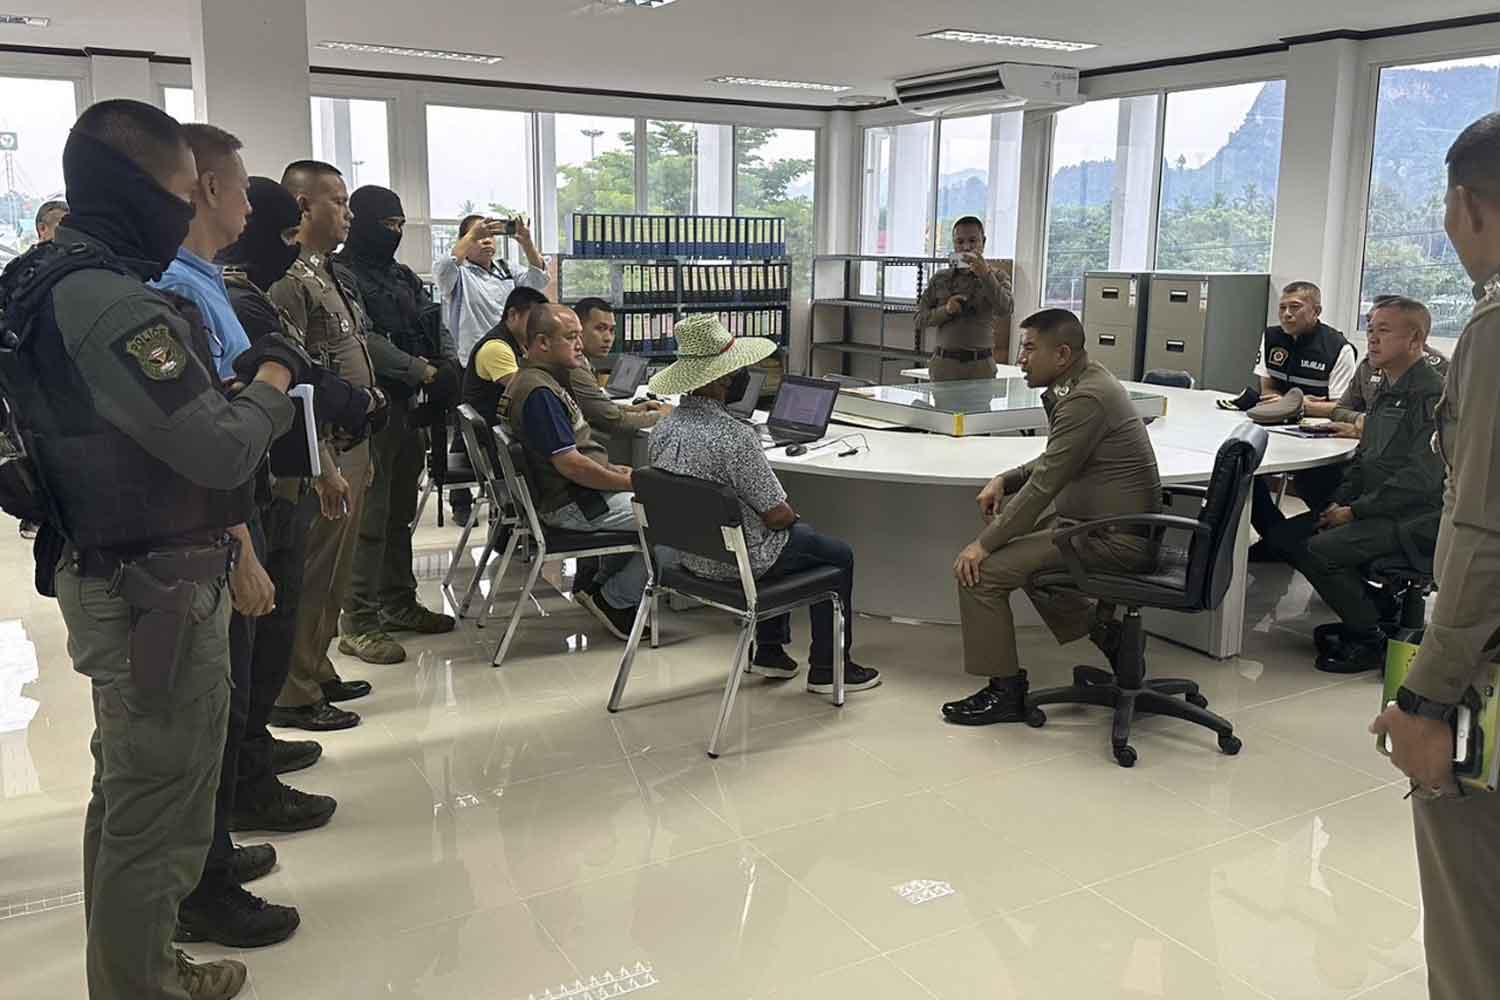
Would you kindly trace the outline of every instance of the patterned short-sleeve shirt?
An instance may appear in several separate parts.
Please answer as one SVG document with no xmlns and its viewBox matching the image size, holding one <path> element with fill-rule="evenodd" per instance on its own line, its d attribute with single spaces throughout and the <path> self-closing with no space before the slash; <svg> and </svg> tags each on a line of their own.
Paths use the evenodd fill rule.
<svg viewBox="0 0 1500 1000">
<path fill-rule="evenodd" d="M 760 516 L 788 498 L 767 460 L 755 429 L 731 416 L 720 402 L 687 395 L 676 409 L 653 430 L 649 447 L 650 465 L 663 471 L 695 477 L 730 487 L 737 494 L 741 507 L 742 521 L 753 572 L 759 578 L 779 559 L 790 533 L 766 527 Z M 737 574 L 731 566 L 683 553 L 683 566 L 690 572 L 711 579 L 734 579 Z"/>
</svg>

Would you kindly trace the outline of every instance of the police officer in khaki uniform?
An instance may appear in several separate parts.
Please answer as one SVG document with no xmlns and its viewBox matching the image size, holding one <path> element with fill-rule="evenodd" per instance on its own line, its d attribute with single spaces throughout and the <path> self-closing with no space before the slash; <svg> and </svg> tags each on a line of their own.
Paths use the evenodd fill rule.
<svg viewBox="0 0 1500 1000">
<path fill-rule="evenodd" d="M 1500 979 L 1500 953 L 1493 936 L 1500 923 L 1500 794 L 1468 792 L 1460 797 L 1453 775 L 1454 737 L 1451 721 L 1456 705 L 1500 652 L 1500 489 L 1500 398 L 1494 390 L 1495 373 L 1500 370 L 1500 114 L 1490 114 L 1469 126 L 1449 149 L 1445 228 L 1461 262 L 1475 283 L 1477 305 L 1459 340 L 1437 415 L 1437 442 L 1449 470 L 1435 560 L 1439 590 L 1431 620 L 1396 704 L 1376 718 L 1371 730 L 1392 740 L 1392 762 L 1411 779 L 1424 919 L 1430 1000 L 1466 1000 L 1494 996 Z"/>
<path fill-rule="evenodd" d="M 321 509 L 307 535 L 302 604 L 299 608 L 290 673 L 271 717 L 271 724 L 323 731 L 351 728 L 359 723 L 359 716 L 332 703 L 368 695 L 372 687 L 365 681 L 342 681 L 328 657 L 328 646 L 337 633 L 340 609 L 348 593 L 363 500 L 372 478 L 369 441 L 364 440 L 337 455 L 337 460 L 315 483 Z M 356 388 L 374 387 L 374 373 L 354 299 L 335 275 L 329 254 L 348 237 L 351 217 L 347 190 L 340 172 L 330 164 L 310 160 L 289 164 L 281 182 L 296 198 L 302 213 L 298 257 L 285 276 L 271 287 L 269 297 L 305 332 L 307 352 Z"/>
<path fill-rule="evenodd" d="M 1050 424 L 1045 451 L 1038 459 L 995 477 L 977 498 L 987 523 L 977 538 L 956 559 L 965 671 L 990 680 L 976 695 L 943 706 L 944 717 L 953 724 L 974 725 L 1024 721 L 1027 677 L 1019 662 L 1010 599 L 1011 591 L 1023 588 L 1061 644 L 1091 635 L 1108 656 L 1118 643 L 1119 625 L 1110 614 L 1094 616 L 1089 599 L 1070 595 L 1034 592 L 1026 584 L 1037 571 L 1063 567 L 1062 555 L 1052 540 L 1054 531 L 1083 521 L 1118 515 L 1159 513 L 1162 505 L 1161 485 L 1152 444 L 1124 388 L 1108 369 L 1088 359 L 1082 322 L 1070 311 L 1049 308 L 1023 321 L 1020 361 L 1029 385 L 1047 389 L 1041 396 Z M 1116 571 L 1143 572 L 1155 562 L 1148 537 L 1128 530 L 1092 536 L 1083 557 L 1091 563 Z"/>
<path fill-rule="evenodd" d="M 94 1000 L 228 1000 L 242 988 L 247 970 L 238 962 L 193 963 L 170 947 L 179 904 L 202 872 L 214 821 L 214 802 L 229 713 L 228 576 L 235 560 L 226 529 L 246 520 L 253 498 L 247 484 L 273 440 L 291 426 L 294 410 L 284 393 L 309 370 L 305 354 L 281 337 L 271 337 L 241 354 L 234 371 L 246 385 L 232 401 L 224 396 L 198 310 L 143 284 L 165 271 L 188 231 L 198 170 L 179 124 L 157 108 L 132 100 L 99 102 L 79 116 L 63 151 L 70 215 L 52 244 L 43 244 L 15 262 L 4 276 L 7 332 L 0 350 L 0 369 L 36 474 L 49 496 L 38 542 L 38 590 L 58 598 L 75 669 L 91 680 L 95 720 L 93 789 L 84 824 L 84 908 L 89 996 Z"/>
<path fill-rule="evenodd" d="M 990 265 L 984 256 L 986 237 L 982 221 L 971 215 L 958 220 L 953 229 L 954 266 L 935 273 L 918 301 L 914 324 L 919 340 L 929 328 L 936 328 L 936 344 L 930 362 L 930 376 L 933 382 L 993 378 L 996 372 L 995 343 L 994 324 L 998 316 L 1009 316 L 1013 303 L 1010 278 Z"/>
</svg>

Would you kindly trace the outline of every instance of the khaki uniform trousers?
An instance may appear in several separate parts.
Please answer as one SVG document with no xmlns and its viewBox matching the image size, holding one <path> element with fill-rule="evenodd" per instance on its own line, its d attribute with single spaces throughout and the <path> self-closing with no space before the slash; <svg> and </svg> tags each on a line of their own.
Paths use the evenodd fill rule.
<svg viewBox="0 0 1500 1000">
<path fill-rule="evenodd" d="M 91 678 L 95 726 L 90 745 L 95 767 L 83 835 L 83 877 L 88 993 L 91 1000 L 186 1000 L 171 944 L 179 905 L 200 879 L 211 839 L 216 793 L 228 723 L 230 685 L 228 632 L 231 602 L 224 582 L 195 584 L 187 646 L 171 692 L 156 698 L 144 697 L 131 679 L 128 656 L 130 607 L 122 598 L 109 596 L 107 580 L 79 576 L 65 563 L 57 573 L 58 602 L 68 631 L 68 648 L 75 670 Z"/>
<path fill-rule="evenodd" d="M 929 374 L 932 381 L 949 381 L 990 379 L 996 376 L 997 366 L 993 357 L 967 362 L 962 362 L 942 357 L 935 354 L 929 359 Z"/>
<path fill-rule="evenodd" d="M 1461 798 L 1412 799 L 1424 916 L 1424 933 L 1430 1000 L 1472 1000 L 1500 993 L 1500 951 L 1494 939 L 1500 924 L 1500 793 L 1470 793 Z"/>
<path fill-rule="evenodd" d="M 352 564 L 351 582 L 344 598 L 343 634 L 363 634 L 381 630 L 381 610 L 397 611 L 417 603 L 417 583 L 414 573 L 410 524 L 416 513 L 420 479 L 428 451 L 427 437 L 421 429 L 411 427 L 408 403 L 393 404 L 387 425 L 370 440 L 371 460 L 374 467 L 373 484 L 365 497 Z"/>
<path fill-rule="evenodd" d="M 276 704 L 283 707 L 303 707 L 323 700 L 321 684 L 337 676 L 327 652 L 329 644 L 338 633 L 339 613 L 349 589 L 364 502 L 369 482 L 371 444 L 367 441 L 337 457 L 340 471 L 351 487 L 348 515 L 332 521 L 319 514 L 315 517 L 306 537 L 306 557 L 301 601 L 297 616 L 290 671 Z"/>
<path fill-rule="evenodd" d="M 1073 594 L 1035 591 L 1027 586 L 1030 577 L 1039 571 L 1065 568 L 1061 552 L 1051 541 L 1055 532 L 1074 523 L 1050 513 L 1039 522 L 1037 530 L 1017 537 L 995 551 L 981 564 L 979 582 L 973 587 L 958 587 L 965 672 L 982 677 L 1010 677 L 1020 670 L 1013 613 L 1010 604 L 1011 592 L 1020 589 L 1025 591 L 1060 645 L 1088 636 L 1092 618 L 1093 600 Z M 1149 541 L 1134 534 L 1112 533 L 1098 536 L 1079 546 L 1085 565 L 1113 570 L 1144 571 L 1152 564 Z"/>
</svg>

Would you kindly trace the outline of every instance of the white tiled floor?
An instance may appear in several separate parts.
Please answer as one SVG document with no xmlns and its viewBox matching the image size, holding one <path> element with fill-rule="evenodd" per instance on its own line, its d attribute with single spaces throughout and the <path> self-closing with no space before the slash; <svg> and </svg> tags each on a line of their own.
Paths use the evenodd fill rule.
<svg viewBox="0 0 1500 1000">
<path fill-rule="evenodd" d="M 580 610 L 548 591 L 546 619 L 529 618 L 503 670 L 488 667 L 495 626 L 409 644 L 410 662 L 380 669 L 338 660 L 346 675 L 374 682 L 358 730 L 324 736 L 324 761 L 291 782 L 341 801 L 331 826 L 275 839 L 282 865 L 252 889 L 301 910 L 304 925 L 285 945 L 243 954 L 260 1000 L 573 997 L 572 984 L 629 972 L 649 1000 L 991 998 L 1208 1000 L 1425 999 L 1416 874 L 1404 791 L 1364 730 L 1379 701 L 1373 678 L 1334 679 L 1312 670 L 1309 632 L 1328 613 L 1287 570 L 1256 566 L 1245 656 L 1220 664 L 1153 639 L 1149 651 L 1152 673 L 1193 676 L 1246 740 L 1239 758 L 1221 757 L 1207 734 L 1157 719 L 1139 724 L 1135 770 L 1113 764 L 1101 711 L 1057 709 L 1046 728 L 954 729 L 939 722 L 938 705 L 975 687 L 961 672 L 957 630 L 858 621 L 858 658 L 883 670 L 886 684 L 837 710 L 793 684 L 748 680 L 720 761 L 703 756 L 732 642 L 726 619 L 704 612 L 668 616 L 662 650 L 642 653 L 621 715 L 603 711 L 621 647 Z M 78 841 L 89 776 L 87 686 L 71 671 L 56 607 L 30 593 L 30 556 L 7 521 L 0 538 L 0 995 L 27 999 L 83 997 Z M 1022 653 L 1040 684 L 1061 682 L 1074 661 L 1101 662 L 1086 643 L 1059 651 L 1042 632 L 1025 634 Z M 423 570 L 438 573 L 449 531 L 425 526 L 418 539 Z M 933 899 L 909 901 L 919 881 Z"/>
</svg>

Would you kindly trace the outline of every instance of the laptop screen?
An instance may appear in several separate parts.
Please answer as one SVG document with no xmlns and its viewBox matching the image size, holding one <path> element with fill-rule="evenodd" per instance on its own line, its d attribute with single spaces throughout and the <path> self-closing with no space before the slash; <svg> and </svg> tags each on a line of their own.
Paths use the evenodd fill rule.
<svg viewBox="0 0 1500 1000">
<path fill-rule="evenodd" d="M 749 417 L 753 415 L 763 388 L 766 373 L 762 370 L 752 369 L 748 375 L 748 380 L 744 394 L 737 400 L 727 404 L 730 412 L 743 417 Z"/>
<path fill-rule="evenodd" d="M 814 430 L 821 434 L 827 428 L 839 390 L 839 385 L 833 381 L 795 376 L 785 376 L 777 396 L 769 420 L 770 425 Z"/>
<path fill-rule="evenodd" d="M 616 362 L 612 370 L 607 384 L 609 388 L 632 393 L 639 385 L 646 368 L 646 358 L 636 355 L 622 355 Z"/>
</svg>

